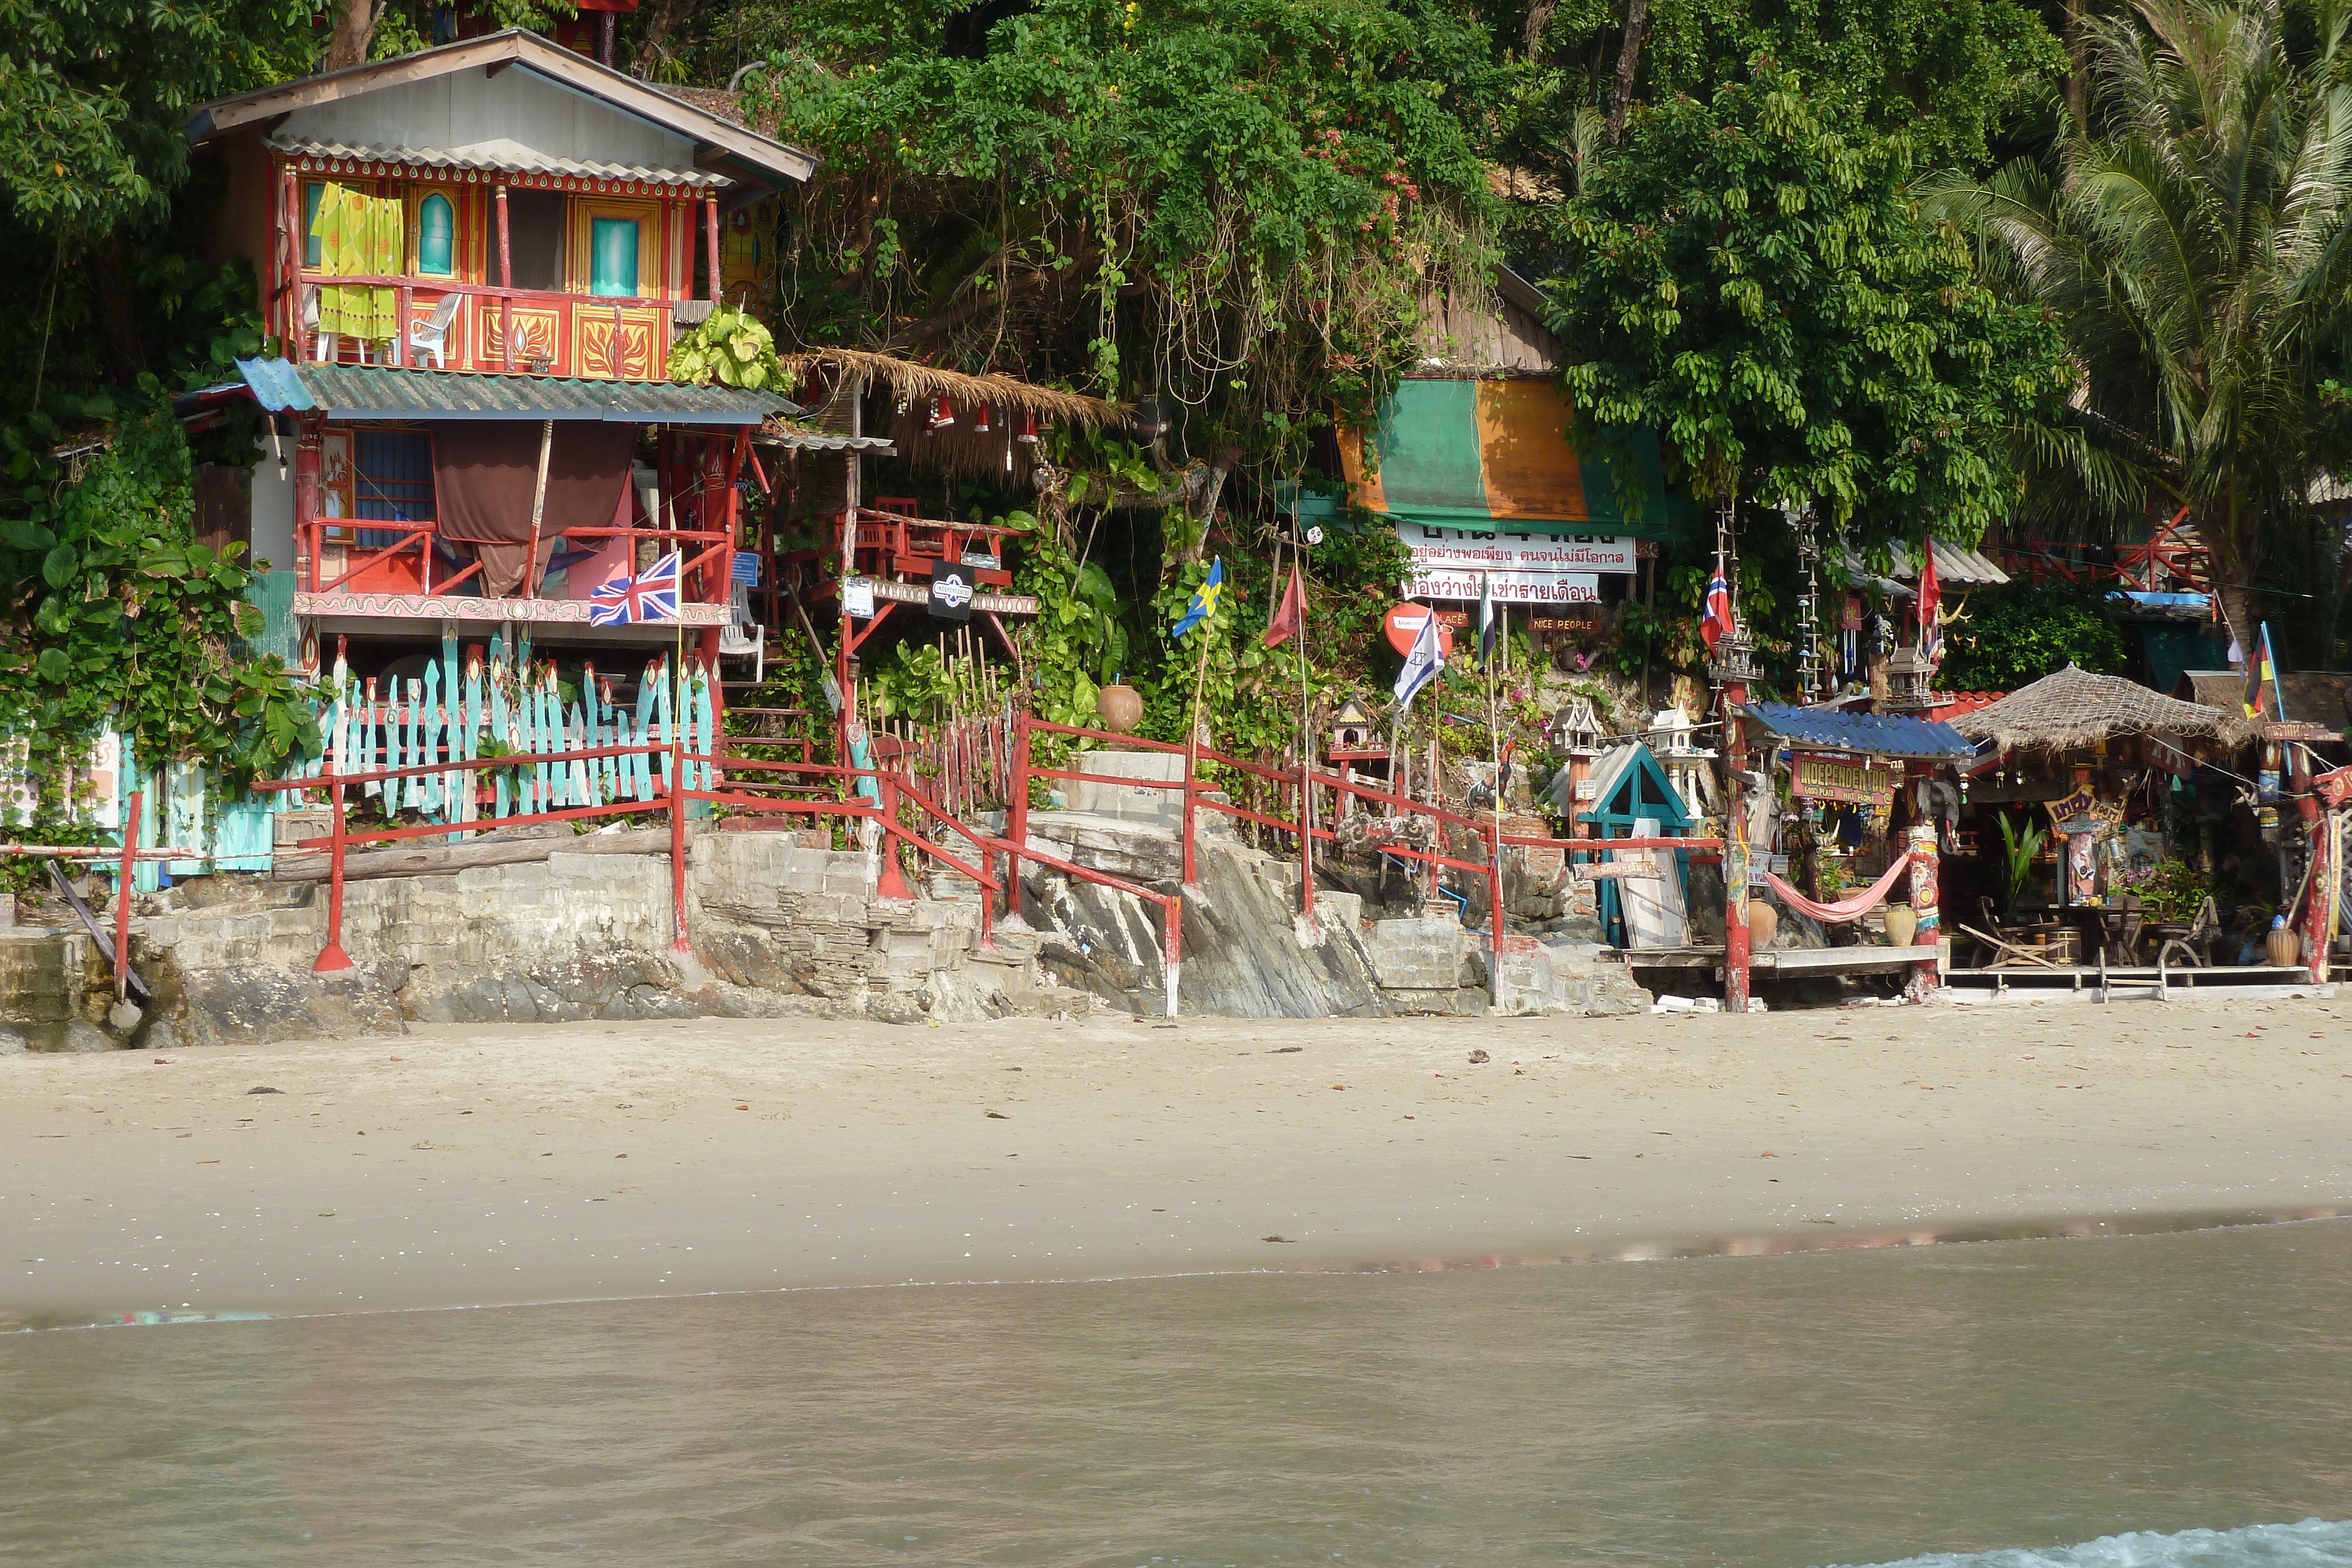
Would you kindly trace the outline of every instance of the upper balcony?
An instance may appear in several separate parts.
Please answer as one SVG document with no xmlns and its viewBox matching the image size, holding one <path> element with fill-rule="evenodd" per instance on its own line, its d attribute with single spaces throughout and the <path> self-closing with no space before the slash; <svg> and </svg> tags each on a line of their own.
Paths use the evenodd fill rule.
<svg viewBox="0 0 2352 1568">
<path fill-rule="evenodd" d="M 674 331 L 709 312 L 711 280 L 719 276 L 718 177 L 689 170 L 581 164 L 503 148 L 496 157 L 404 149 L 391 151 L 275 140 L 265 144 L 275 156 L 273 327 L 306 361 L 639 381 L 664 380 Z M 688 298 L 698 281 L 706 298 Z"/>
</svg>

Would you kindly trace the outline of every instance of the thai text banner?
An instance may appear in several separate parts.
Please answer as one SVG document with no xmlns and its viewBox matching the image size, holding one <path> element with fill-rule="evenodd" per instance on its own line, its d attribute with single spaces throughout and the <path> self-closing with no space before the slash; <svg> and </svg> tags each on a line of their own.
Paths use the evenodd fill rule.
<svg viewBox="0 0 2352 1568">
<path fill-rule="evenodd" d="M 1600 602 L 1597 575 L 1547 571 L 1524 572 L 1439 570 L 1410 576 L 1402 585 L 1403 597 L 1419 600 L 1479 601 L 1483 584 L 1491 583 L 1492 601 L 1498 604 L 1529 604 L 1550 605 Z"/>
<path fill-rule="evenodd" d="M 1560 572 L 1630 574 L 1635 570 L 1637 545 L 1633 538 L 1596 536 L 1552 536 L 1455 529 L 1410 523 L 1400 525 L 1398 534 L 1410 551 L 1416 575 L 1487 570 L 1527 573 Z"/>
</svg>

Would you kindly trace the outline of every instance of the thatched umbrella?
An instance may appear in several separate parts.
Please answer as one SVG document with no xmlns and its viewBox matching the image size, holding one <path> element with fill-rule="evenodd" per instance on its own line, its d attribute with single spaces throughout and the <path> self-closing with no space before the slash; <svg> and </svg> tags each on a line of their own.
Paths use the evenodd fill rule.
<svg viewBox="0 0 2352 1568">
<path fill-rule="evenodd" d="M 2252 737 L 2254 727 L 2242 716 L 2226 709 L 2181 701 L 2125 679 L 2091 673 L 2072 664 L 1987 706 L 1949 720 L 1952 728 L 1972 742 L 1994 741 L 2002 751 L 2060 751 L 2084 747 L 2119 736 L 2168 735 L 2183 739 L 2213 739 L 2233 747 Z"/>
</svg>

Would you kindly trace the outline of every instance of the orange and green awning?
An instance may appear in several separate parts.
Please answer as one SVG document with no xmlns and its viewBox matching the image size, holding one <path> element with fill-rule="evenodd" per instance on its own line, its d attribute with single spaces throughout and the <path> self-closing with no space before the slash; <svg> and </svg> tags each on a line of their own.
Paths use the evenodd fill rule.
<svg viewBox="0 0 2352 1568">
<path fill-rule="evenodd" d="M 1399 522 L 1468 530 L 1666 538 L 1687 503 L 1672 505 L 1664 486 L 1655 434 L 1648 430 L 1597 431 L 1588 451 L 1578 450 L 1575 412 L 1565 392 L 1550 379 L 1402 381 L 1383 406 L 1379 424 L 1369 444 L 1360 430 L 1340 433 L 1341 455 L 1353 502 Z"/>
</svg>

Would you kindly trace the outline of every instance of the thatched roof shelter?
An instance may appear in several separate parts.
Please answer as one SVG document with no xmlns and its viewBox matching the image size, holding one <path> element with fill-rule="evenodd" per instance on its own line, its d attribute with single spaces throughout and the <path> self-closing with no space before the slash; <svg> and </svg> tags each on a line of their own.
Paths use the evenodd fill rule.
<svg viewBox="0 0 2352 1568">
<path fill-rule="evenodd" d="M 971 375 L 868 350 L 828 347 L 779 356 L 786 367 L 803 376 L 813 370 L 832 371 L 849 380 L 873 380 L 908 398 L 944 397 L 961 412 L 982 404 L 995 410 L 1034 414 L 1043 423 L 1089 427 L 1124 426 L 1130 414 L 1118 405 L 1097 398 L 1035 384 L 999 372 Z"/>
<path fill-rule="evenodd" d="M 2233 746 L 2252 737 L 2255 730 L 2242 716 L 2228 709 L 2181 701 L 2125 679 L 2094 674 L 2071 664 L 2002 698 L 1949 721 L 1952 728 L 1972 742 L 1994 741 L 2003 751 L 2058 751 L 2087 747 L 2116 737 L 2162 734 L 2183 739 L 2211 739 Z"/>
</svg>

